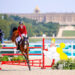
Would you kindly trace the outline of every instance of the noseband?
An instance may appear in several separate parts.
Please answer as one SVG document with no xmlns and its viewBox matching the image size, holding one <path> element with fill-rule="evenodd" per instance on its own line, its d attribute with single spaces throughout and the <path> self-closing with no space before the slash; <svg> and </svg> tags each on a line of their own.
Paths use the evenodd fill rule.
<svg viewBox="0 0 75 75">
<path fill-rule="evenodd" d="M 28 41 L 28 37 L 24 37 L 24 41 L 23 39 L 24 43 L 24 45 L 29 45 Z"/>
</svg>

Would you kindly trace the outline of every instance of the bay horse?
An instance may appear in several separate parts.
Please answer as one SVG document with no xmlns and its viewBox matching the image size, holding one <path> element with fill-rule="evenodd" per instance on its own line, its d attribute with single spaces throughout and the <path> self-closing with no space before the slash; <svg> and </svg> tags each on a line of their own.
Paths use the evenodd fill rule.
<svg viewBox="0 0 75 75">
<path fill-rule="evenodd" d="M 29 44 L 26 37 L 25 39 L 24 37 L 24 40 L 21 40 L 20 45 L 19 49 L 20 47 L 19 51 L 20 50 L 22 54 L 25 58 L 28 65 L 29 70 L 31 70 L 31 68 L 29 62 Z M 16 39 L 19 35 L 18 30 L 16 29 L 14 29 L 12 33 L 12 37 L 11 38 L 12 42 L 15 42 L 16 46 L 19 44 L 16 43 Z"/>
</svg>

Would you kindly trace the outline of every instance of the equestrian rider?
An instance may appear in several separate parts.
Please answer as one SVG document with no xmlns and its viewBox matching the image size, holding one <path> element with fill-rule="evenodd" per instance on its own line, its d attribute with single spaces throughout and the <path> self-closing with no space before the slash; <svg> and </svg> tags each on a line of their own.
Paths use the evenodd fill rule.
<svg viewBox="0 0 75 75">
<path fill-rule="evenodd" d="M 26 26 L 22 24 L 24 23 L 20 22 L 19 23 L 18 29 L 19 35 L 16 39 L 16 41 L 18 44 L 17 51 L 19 48 L 21 38 L 23 41 L 23 37 L 27 37 L 27 33 Z"/>
</svg>

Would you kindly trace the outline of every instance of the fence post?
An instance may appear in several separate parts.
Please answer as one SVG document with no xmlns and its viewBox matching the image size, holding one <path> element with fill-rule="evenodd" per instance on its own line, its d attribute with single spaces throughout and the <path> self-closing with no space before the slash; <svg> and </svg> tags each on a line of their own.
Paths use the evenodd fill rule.
<svg viewBox="0 0 75 75">
<path fill-rule="evenodd" d="M 42 68 L 40 69 L 46 69 L 45 65 L 45 61 L 44 52 L 45 46 L 44 48 L 45 44 L 44 45 L 45 41 L 44 43 L 45 39 L 43 37 L 42 42 L 42 47 L 43 45 L 42 52 Z"/>
<path fill-rule="evenodd" d="M 71 55 L 73 58 L 73 46 L 74 44 L 72 40 L 71 45 Z"/>
</svg>

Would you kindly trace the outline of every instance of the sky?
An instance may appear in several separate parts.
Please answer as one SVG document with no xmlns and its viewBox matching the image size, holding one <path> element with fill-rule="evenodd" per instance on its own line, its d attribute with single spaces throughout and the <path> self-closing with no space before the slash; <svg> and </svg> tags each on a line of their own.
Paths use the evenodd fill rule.
<svg viewBox="0 0 75 75">
<path fill-rule="evenodd" d="M 51 13 L 55 12 L 59 13 L 62 12 L 63 13 L 64 12 L 71 13 L 69 12 L 74 13 L 75 11 L 75 0 L 0 0 L 0 13 L 33 13 L 36 6 L 38 6 L 40 10 L 40 13 Z"/>
</svg>

